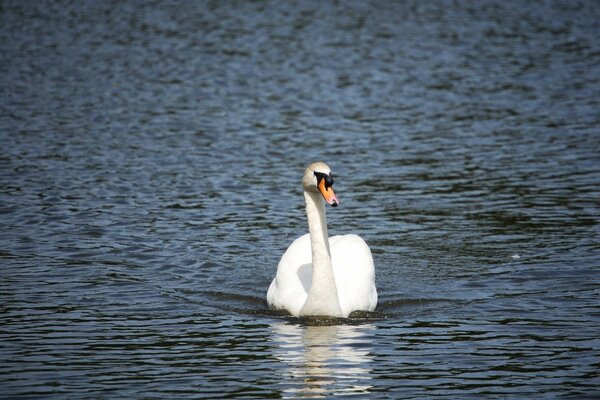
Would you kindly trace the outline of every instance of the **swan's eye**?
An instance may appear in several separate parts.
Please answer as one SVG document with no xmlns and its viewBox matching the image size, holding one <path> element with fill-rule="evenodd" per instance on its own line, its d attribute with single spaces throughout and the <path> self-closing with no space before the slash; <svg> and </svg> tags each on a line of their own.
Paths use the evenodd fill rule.
<svg viewBox="0 0 600 400">
<path fill-rule="evenodd" d="M 323 178 L 325 181 L 325 185 L 326 189 L 330 188 L 333 184 L 334 182 L 331 173 L 327 174 L 319 172 L 314 172 L 315 175 L 317 179 L 317 187 Z"/>
<path fill-rule="evenodd" d="M 329 175 L 325 177 L 326 185 L 326 187 L 331 187 L 333 184 L 334 183 L 333 178 L 331 172 Z"/>
</svg>

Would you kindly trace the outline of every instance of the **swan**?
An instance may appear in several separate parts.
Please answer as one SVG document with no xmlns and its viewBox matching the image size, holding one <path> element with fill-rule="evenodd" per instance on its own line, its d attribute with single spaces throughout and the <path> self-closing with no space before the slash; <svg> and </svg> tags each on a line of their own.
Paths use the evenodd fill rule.
<svg viewBox="0 0 600 400">
<path fill-rule="evenodd" d="M 302 180 L 308 223 L 309 233 L 297 238 L 286 250 L 279 262 L 276 275 L 269 287 L 267 294 L 267 302 L 271 309 L 285 310 L 294 316 L 316 316 L 347 317 L 354 310 L 374 311 L 377 303 L 377 295 L 374 265 L 370 249 L 362 238 L 355 234 L 339 235 L 328 238 L 325 206 L 325 202 L 334 207 L 340 204 L 332 188 L 333 182 L 330 168 L 324 162 L 315 162 L 307 167 Z"/>
</svg>

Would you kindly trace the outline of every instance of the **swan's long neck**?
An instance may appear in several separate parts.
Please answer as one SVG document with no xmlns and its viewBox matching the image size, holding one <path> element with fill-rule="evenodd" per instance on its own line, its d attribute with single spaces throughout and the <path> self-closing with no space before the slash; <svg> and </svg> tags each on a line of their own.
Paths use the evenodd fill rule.
<svg viewBox="0 0 600 400">
<path fill-rule="evenodd" d="M 311 246 L 312 260 L 312 281 L 307 300 L 300 311 L 300 315 L 313 315 L 342 316 L 335 279 L 333 271 L 327 229 L 326 215 L 325 210 L 324 203 L 319 193 L 304 191 Z"/>
</svg>

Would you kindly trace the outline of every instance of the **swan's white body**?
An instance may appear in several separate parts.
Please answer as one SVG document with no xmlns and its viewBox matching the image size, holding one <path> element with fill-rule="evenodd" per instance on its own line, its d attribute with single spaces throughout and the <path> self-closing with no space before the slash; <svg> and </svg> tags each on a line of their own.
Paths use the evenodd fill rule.
<svg viewBox="0 0 600 400">
<path fill-rule="evenodd" d="M 307 168 L 303 181 L 309 232 L 295 240 L 282 256 L 277 269 L 277 273 L 270 286 L 267 295 L 268 304 L 272 308 L 286 310 L 295 316 L 323 316 L 346 317 L 353 311 L 360 310 L 371 311 L 375 309 L 377 302 L 374 265 L 370 249 L 363 239 L 353 234 L 328 237 L 324 202 L 321 193 L 331 205 L 336 206 L 338 202 L 331 188 L 332 180 L 328 188 L 317 188 L 321 182 L 316 179 L 314 174 L 327 174 L 331 180 L 329 167 L 322 163 L 315 163 Z"/>
</svg>

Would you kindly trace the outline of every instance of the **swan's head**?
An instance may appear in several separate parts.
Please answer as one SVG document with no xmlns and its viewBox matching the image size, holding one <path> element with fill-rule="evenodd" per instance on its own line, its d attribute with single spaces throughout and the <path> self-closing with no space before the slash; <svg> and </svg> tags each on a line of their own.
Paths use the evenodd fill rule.
<svg viewBox="0 0 600 400">
<path fill-rule="evenodd" d="M 315 162 L 307 167 L 304 174 L 303 181 L 303 186 L 305 191 L 314 192 L 319 192 L 327 203 L 334 207 L 338 206 L 339 202 L 333 190 L 333 180 L 330 168 L 324 162 Z"/>
</svg>

